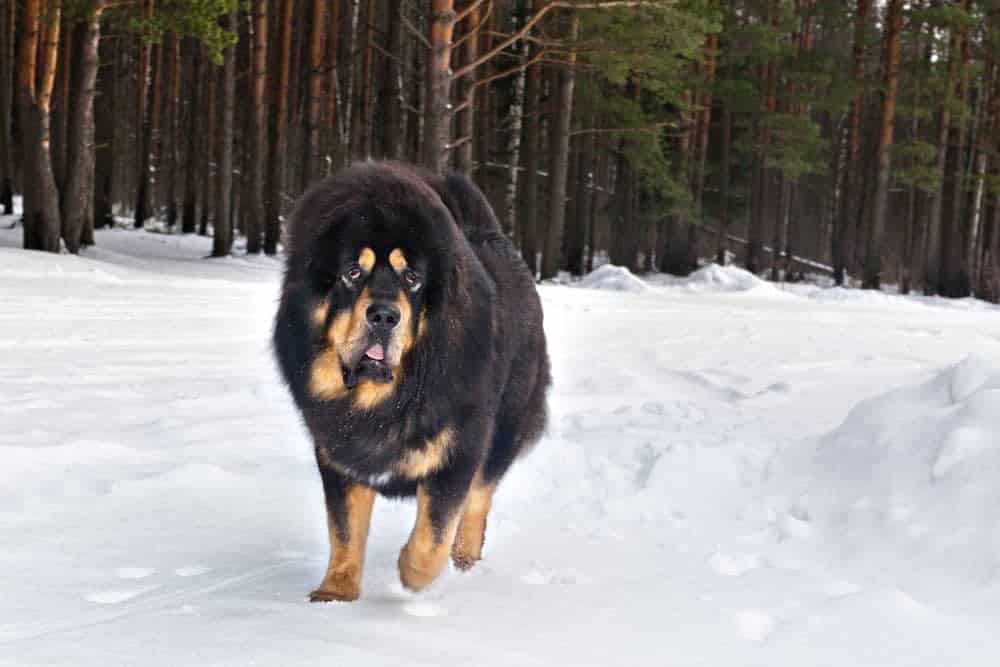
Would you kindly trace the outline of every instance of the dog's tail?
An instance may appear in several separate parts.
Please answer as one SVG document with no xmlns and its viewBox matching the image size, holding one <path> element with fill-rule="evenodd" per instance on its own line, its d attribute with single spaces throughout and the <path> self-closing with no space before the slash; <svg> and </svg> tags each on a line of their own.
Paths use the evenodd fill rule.
<svg viewBox="0 0 1000 667">
<path fill-rule="evenodd" d="M 474 244 L 504 237 L 503 233 L 494 211 L 482 191 L 466 176 L 456 173 L 450 173 L 439 180 L 435 185 L 439 194 L 467 239 Z"/>
</svg>

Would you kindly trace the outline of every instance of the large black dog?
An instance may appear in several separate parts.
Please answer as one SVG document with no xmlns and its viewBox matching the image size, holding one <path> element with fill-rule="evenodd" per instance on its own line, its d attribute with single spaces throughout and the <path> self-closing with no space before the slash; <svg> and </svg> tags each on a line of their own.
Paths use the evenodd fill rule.
<svg viewBox="0 0 1000 667">
<path fill-rule="evenodd" d="M 495 488 L 515 458 L 539 438 L 546 421 L 545 397 L 550 381 L 540 302 L 529 270 L 502 231 L 485 197 L 468 179 L 457 175 L 440 177 L 401 163 L 360 163 L 312 187 L 301 199 L 292 218 L 282 296 L 275 323 L 274 344 L 280 367 L 313 438 L 326 498 L 331 553 L 327 572 L 312 601 L 353 600 L 359 596 L 365 545 L 374 496 L 417 496 L 417 521 L 397 563 L 402 584 L 416 591 L 434 581 L 451 556 L 456 566 L 465 570 L 480 559 L 487 516 Z"/>
</svg>

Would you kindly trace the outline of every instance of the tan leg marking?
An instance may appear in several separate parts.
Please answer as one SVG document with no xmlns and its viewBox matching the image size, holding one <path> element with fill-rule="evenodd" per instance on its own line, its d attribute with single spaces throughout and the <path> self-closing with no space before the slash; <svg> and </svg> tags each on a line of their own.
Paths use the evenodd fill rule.
<svg viewBox="0 0 1000 667">
<path fill-rule="evenodd" d="M 374 490 L 364 485 L 354 484 L 346 493 L 347 529 L 346 542 L 339 533 L 332 517 L 328 515 L 328 526 L 330 545 L 330 556 L 327 570 L 320 587 L 310 594 L 310 601 L 352 601 L 358 599 L 367 537 L 375 494 Z"/>
<path fill-rule="evenodd" d="M 420 450 L 408 450 L 404 457 L 396 464 L 396 471 L 402 477 L 410 479 L 420 479 L 444 466 L 450 454 L 454 441 L 454 428 L 446 427 L 434 437 L 426 441 L 424 448 Z"/>
<path fill-rule="evenodd" d="M 358 259 L 358 264 L 366 273 L 370 273 L 374 266 L 376 259 L 374 251 L 370 247 L 365 247 L 360 251 Z"/>
<path fill-rule="evenodd" d="M 404 254 L 399 248 L 396 248 L 391 251 L 388 257 L 390 265 L 398 273 L 400 273 L 407 268 L 408 264 Z"/>
<path fill-rule="evenodd" d="M 430 500 L 423 486 L 419 485 L 417 495 L 417 519 L 408 541 L 401 551 L 398 562 L 399 573 L 401 581 L 406 588 L 417 591 L 429 585 L 440 573 L 446 565 L 461 514 L 461 509 L 455 512 L 439 535 L 432 524 L 429 516 Z"/>
<path fill-rule="evenodd" d="M 481 558 L 488 513 L 489 513 L 496 484 L 483 484 L 481 476 L 477 474 L 471 487 L 464 506 L 463 512 L 452 549 L 452 559 L 456 567 L 461 570 L 468 570 Z"/>
</svg>

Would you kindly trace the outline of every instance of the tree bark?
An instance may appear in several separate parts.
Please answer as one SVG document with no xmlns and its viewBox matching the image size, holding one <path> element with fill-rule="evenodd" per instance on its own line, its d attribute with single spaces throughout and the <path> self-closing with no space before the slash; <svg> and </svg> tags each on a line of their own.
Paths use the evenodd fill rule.
<svg viewBox="0 0 1000 667">
<path fill-rule="evenodd" d="M 962 210 L 964 187 L 966 128 L 964 114 L 952 114 L 946 141 L 941 147 L 945 152 L 944 174 L 940 205 L 941 229 L 941 262 L 938 285 L 938 293 L 944 296 L 957 298 L 967 296 L 970 292 L 969 275 L 965 266 L 964 241 L 967 231 L 962 221 Z M 964 107 L 966 103 L 966 89 L 964 71 L 968 53 L 967 27 L 963 24 L 953 32 L 954 50 L 949 49 L 949 74 L 946 84 L 953 93 L 952 101 Z M 959 7 L 968 14 L 970 7 L 970 0 L 961 0 Z"/>
<path fill-rule="evenodd" d="M 306 130 L 303 134 L 304 144 L 302 153 L 303 159 L 303 183 L 307 188 L 312 180 L 323 172 L 319 161 L 321 153 L 319 139 L 323 76 L 323 46 L 325 22 L 324 12 L 327 0 L 312 0 L 311 17 L 309 40 L 308 105 Z"/>
<path fill-rule="evenodd" d="M 731 166 L 730 162 L 732 121 L 732 115 L 728 101 L 723 101 L 722 112 L 722 139 L 720 166 L 720 210 L 718 230 L 716 244 L 716 263 L 722 266 L 727 265 L 726 256 L 728 244 L 728 238 L 730 219 L 730 199 L 729 195 Z"/>
<path fill-rule="evenodd" d="M 423 123 L 424 123 L 422 164 L 435 172 L 443 173 L 447 166 L 452 114 L 450 101 L 451 75 L 450 67 L 452 38 L 455 18 L 454 0 L 431 0 L 428 20 L 430 45 L 426 65 L 426 88 Z"/>
<path fill-rule="evenodd" d="M 24 208 L 23 223 L 25 248 L 56 252 L 60 251 L 60 232 L 59 199 L 52 166 L 50 129 L 51 99 L 57 62 L 61 0 L 25 0 L 22 6 L 20 44 L 18 62 L 17 90 L 24 169 Z"/>
<path fill-rule="evenodd" d="M 198 224 L 199 200 L 204 203 L 206 190 L 204 177 L 207 171 L 204 167 L 203 150 L 204 140 L 202 132 L 204 112 L 201 106 L 205 90 L 206 68 L 202 46 L 196 42 L 191 44 L 192 51 L 191 64 L 191 95 L 188 118 L 185 175 L 186 179 L 181 228 L 182 233 L 187 234 L 196 233 Z"/>
<path fill-rule="evenodd" d="M 161 157 L 162 165 L 160 170 L 163 175 L 163 193 L 166 210 L 166 220 L 168 227 L 172 230 L 178 219 L 179 142 L 178 121 L 180 113 L 180 39 L 174 31 L 168 35 L 164 63 L 167 75 L 165 90 L 166 100 L 165 120 L 161 135 Z"/>
<path fill-rule="evenodd" d="M 569 154 L 570 127 L 572 118 L 576 55 L 571 46 L 566 58 L 566 64 L 558 73 L 558 89 L 556 93 L 557 112 L 551 128 L 550 144 L 553 150 L 551 155 L 549 213 L 543 255 L 541 275 L 543 279 L 553 278 L 557 273 L 561 262 L 561 254 L 566 208 L 567 177 Z M 565 41 L 572 45 L 577 40 L 580 22 L 578 15 L 574 13 L 568 17 L 569 23 Z"/>
<path fill-rule="evenodd" d="M 404 30 L 402 22 L 403 0 L 388 0 L 388 26 L 389 30 L 387 48 L 389 54 L 385 59 L 385 80 L 383 84 L 381 110 L 385 118 L 382 134 L 382 152 L 385 157 L 392 159 L 402 159 L 405 142 L 405 125 L 401 100 L 403 81 L 403 71 L 401 63 L 405 62 L 404 49 Z"/>
<path fill-rule="evenodd" d="M 61 200 L 62 236 L 68 252 L 79 253 L 86 214 L 92 211 L 88 203 L 89 187 L 95 158 L 94 135 L 94 116 L 93 112 L 97 74 L 99 65 L 100 22 L 104 7 L 104 0 L 95 0 L 87 14 L 76 60 L 79 74 L 67 131 L 67 172 Z"/>
<path fill-rule="evenodd" d="M 832 238 L 832 256 L 835 284 L 844 285 L 846 277 L 848 235 L 859 198 L 857 195 L 862 179 L 861 169 L 858 163 L 860 154 L 861 128 L 861 119 L 864 103 L 863 81 L 865 74 L 865 35 L 872 0 L 857 0 L 856 7 L 854 29 L 852 77 L 855 93 L 851 101 L 848 120 L 846 155 L 841 165 L 845 175 L 840 179 L 843 186 L 843 192 L 840 198 L 840 209 L 836 218 L 836 226 Z"/>
<path fill-rule="evenodd" d="M 93 188 L 94 223 L 97 228 L 112 227 L 114 223 L 112 207 L 113 201 L 114 170 L 116 150 L 115 135 L 115 102 L 118 89 L 118 76 L 119 62 L 122 57 L 121 50 L 108 40 L 100 40 L 99 51 L 101 55 L 100 60 L 104 65 L 98 68 L 98 90 L 95 101 L 95 174 Z"/>
<path fill-rule="evenodd" d="M 214 146 L 218 123 L 217 115 L 218 82 L 216 74 L 216 67 L 205 49 L 202 54 L 202 79 L 204 87 L 205 109 L 204 123 L 205 127 L 203 146 L 201 151 L 203 158 L 201 162 L 201 209 L 199 223 L 198 234 L 204 236 L 208 235 L 208 223 L 214 214 L 212 210 L 218 198 L 215 192 L 215 186 L 218 182 L 215 176 L 217 169 Z"/>
<path fill-rule="evenodd" d="M 540 164 L 540 153 L 539 148 L 541 115 L 541 84 L 542 70 L 541 65 L 535 64 L 528 67 L 526 71 L 523 116 L 523 138 L 521 142 L 524 169 L 521 181 L 521 198 L 519 239 L 523 258 L 534 274 L 536 270 L 537 256 L 537 237 L 538 175 Z M 541 47 L 536 43 L 531 43 L 529 60 L 538 57 Z M 545 0 L 532 0 L 532 13 L 538 13 L 545 4 Z"/>
<path fill-rule="evenodd" d="M 264 177 L 267 158 L 267 105 L 266 86 L 267 78 L 268 0 L 254 0 L 253 9 L 252 83 L 251 90 L 251 135 L 248 139 L 250 146 L 250 160 L 248 177 L 250 182 L 249 199 L 245 204 L 247 213 L 246 218 L 247 254 L 259 254 L 261 250 L 262 235 L 265 222 L 264 192 L 265 186 Z"/>
<path fill-rule="evenodd" d="M 219 135 L 221 139 L 221 148 L 219 157 L 216 212 L 213 228 L 214 231 L 212 257 L 222 257 L 230 254 L 233 240 L 233 233 L 230 215 L 232 200 L 234 115 L 235 95 L 235 45 L 231 44 L 223 51 L 223 67 L 222 74 L 223 110 Z M 235 34 L 237 30 L 237 11 L 232 11 L 227 15 L 226 22 L 227 30 Z"/>
<path fill-rule="evenodd" d="M 0 209 L 4 215 L 13 215 L 13 197 L 15 172 L 13 153 L 13 99 L 15 59 L 16 2 L 7 1 L 0 10 Z"/>
<path fill-rule="evenodd" d="M 458 113 L 456 120 L 456 141 L 464 142 L 456 149 L 455 166 L 458 171 L 467 174 L 471 173 L 473 165 L 474 127 L 476 121 L 475 116 L 475 70 L 471 70 L 459 80 L 460 100 L 467 106 Z M 467 0 L 477 5 L 466 17 L 466 33 L 462 49 L 462 64 L 467 65 L 476 61 L 479 51 L 480 9 L 479 0 Z"/>
<path fill-rule="evenodd" d="M 149 161 L 152 141 L 151 140 L 152 127 L 149 116 L 150 80 L 152 65 L 152 44 L 140 35 L 140 51 L 137 92 L 136 116 L 137 148 L 137 184 L 134 217 L 134 227 L 141 228 L 149 214 L 148 198 L 149 182 Z M 155 0 L 143 0 L 143 15 L 147 21 L 151 19 Z"/>
<path fill-rule="evenodd" d="M 283 208 L 285 175 L 286 169 L 289 78 L 294 0 L 281 0 L 281 9 L 279 27 L 277 83 L 274 100 L 274 139 L 272 144 L 270 172 L 268 187 L 269 197 L 267 209 L 267 220 L 265 228 L 265 254 L 276 255 L 281 229 L 280 215 Z"/>
<path fill-rule="evenodd" d="M 889 0 L 886 12 L 885 25 L 883 77 L 883 89 L 876 159 L 877 169 L 872 218 L 864 268 L 863 287 L 867 289 L 879 289 L 881 282 L 881 260 L 884 249 L 891 161 L 891 151 L 893 140 L 902 26 L 902 0 Z"/>
</svg>

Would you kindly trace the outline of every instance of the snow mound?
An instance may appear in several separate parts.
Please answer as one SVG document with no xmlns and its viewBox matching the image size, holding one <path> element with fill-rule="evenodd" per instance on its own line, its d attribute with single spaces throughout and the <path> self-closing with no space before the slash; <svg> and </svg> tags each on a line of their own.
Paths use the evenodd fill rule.
<svg viewBox="0 0 1000 667">
<path fill-rule="evenodd" d="M 638 293 L 648 291 L 650 287 L 625 267 L 609 264 L 605 264 L 582 278 L 578 284 L 585 288 Z"/>
<path fill-rule="evenodd" d="M 700 291 L 740 292 L 761 289 L 774 290 L 773 286 L 746 270 L 733 266 L 722 266 L 713 263 L 698 269 L 683 280 L 683 284 L 690 289 Z"/>
<path fill-rule="evenodd" d="M 836 430 L 824 436 L 778 454 L 772 464 L 772 481 L 783 493 L 792 490 L 783 513 L 777 516 L 779 539 L 805 537 L 828 543 L 827 550 L 862 566 L 879 578 L 890 578 L 893 584 L 924 593 L 954 594 L 957 587 L 979 588 L 995 579 L 1000 560 L 1000 423 L 1000 371 L 982 358 L 970 357 L 922 384 L 899 389 L 859 403 Z"/>
</svg>

